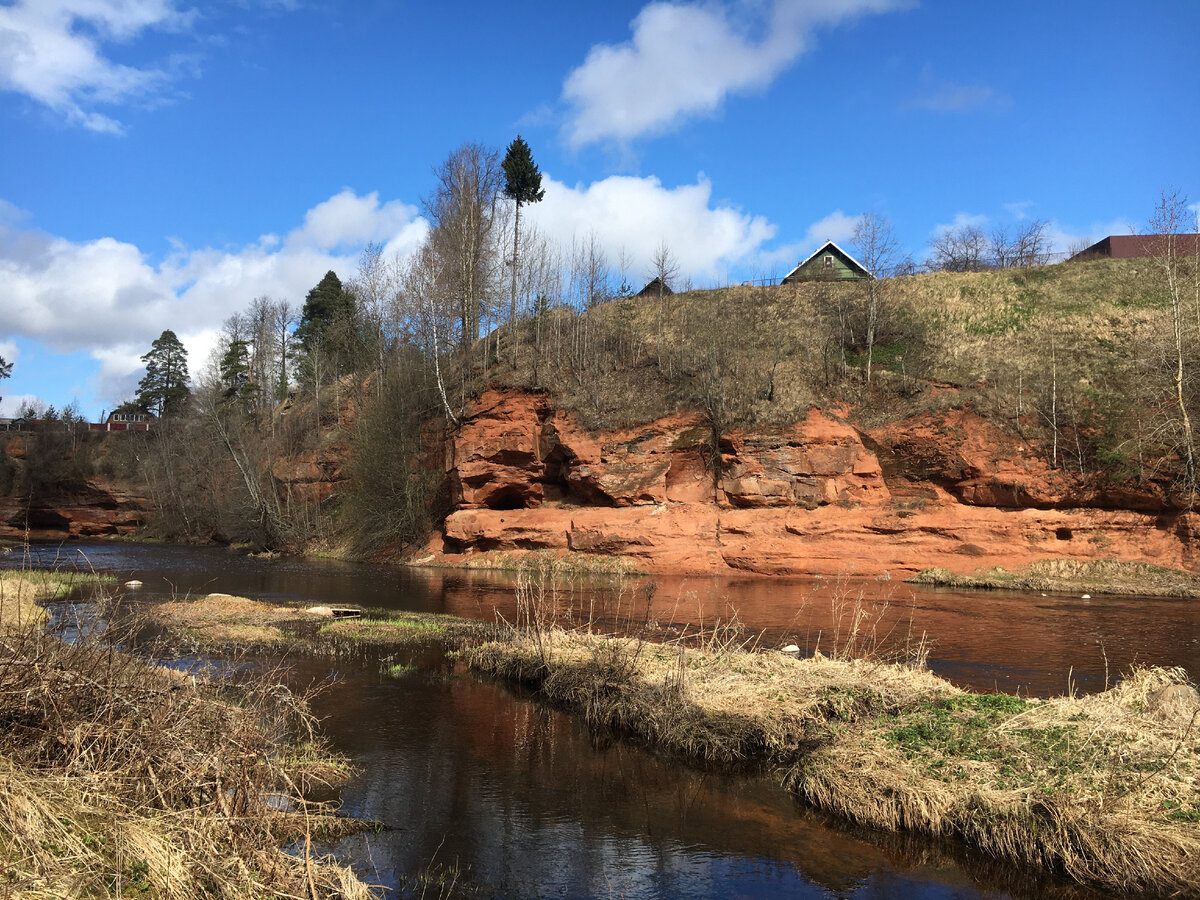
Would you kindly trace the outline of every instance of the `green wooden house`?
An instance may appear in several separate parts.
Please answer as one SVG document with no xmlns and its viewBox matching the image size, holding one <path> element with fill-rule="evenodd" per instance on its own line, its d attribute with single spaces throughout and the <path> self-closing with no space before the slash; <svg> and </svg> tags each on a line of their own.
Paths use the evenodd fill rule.
<svg viewBox="0 0 1200 900">
<path fill-rule="evenodd" d="M 799 264 L 782 279 L 782 284 L 816 280 L 861 280 L 870 278 L 869 271 L 848 253 L 832 241 L 828 241 L 815 252 Z"/>
</svg>

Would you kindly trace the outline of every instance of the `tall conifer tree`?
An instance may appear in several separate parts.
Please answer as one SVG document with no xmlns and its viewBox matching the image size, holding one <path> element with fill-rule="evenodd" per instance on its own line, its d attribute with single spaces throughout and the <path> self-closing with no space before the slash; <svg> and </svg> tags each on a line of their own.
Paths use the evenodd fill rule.
<svg viewBox="0 0 1200 900">
<path fill-rule="evenodd" d="M 141 357 L 146 366 L 146 374 L 139 383 L 135 401 L 140 407 L 161 417 L 175 415 L 182 411 L 190 395 L 188 386 L 187 357 L 185 348 L 173 331 L 165 329 L 160 336 L 152 342 L 150 351 Z"/>
<path fill-rule="evenodd" d="M 502 166 L 505 178 L 504 194 L 516 203 L 516 215 L 514 227 L 514 249 L 512 261 L 512 290 L 510 320 L 515 335 L 517 312 L 517 282 L 518 276 L 520 211 L 522 205 L 542 201 L 545 192 L 541 187 L 541 174 L 533 159 L 528 144 L 518 135 L 508 148 Z M 514 363 L 516 346 L 514 341 Z"/>
</svg>

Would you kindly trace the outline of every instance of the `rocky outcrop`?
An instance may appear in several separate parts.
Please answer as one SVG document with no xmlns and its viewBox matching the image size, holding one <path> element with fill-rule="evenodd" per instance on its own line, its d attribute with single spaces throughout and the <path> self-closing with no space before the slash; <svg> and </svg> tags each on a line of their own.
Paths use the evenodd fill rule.
<svg viewBox="0 0 1200 900">
<path fill-rule="evenodd" d="M 648 572 L 712 573 L 906 575 L 935 565 L 962 573 L 995 564 L 1011 568 L 1041 558 L 1120 558 L 1183 568 L 1193 567 L 1198 517 L 1173 509 L 1161 492 L 1115 490 L 1098 479 L 1076 478 L 1048 466 L 1040 455 L 975 414 L 960 409 L 928 414 L 863 432 L 834 414 L 815 410 L 791 428 L 729 433 L 716 442 L 700 416 L 681 414 L 632 429 L 592 435 L 543 395 L 491 390 L 447 446 L 446 470 L 456 505 L 431 549 L 452 562 L 488 551 L 545 550 L 626 557 Z"/>
<path fill-rule="evenodd" d="M 151 513 L 151 503 L 128 486 L 95 479 L 75 488 L 58 490 L 30 502 L 19 498 L 0 498 L 0 538 L 23 540 L 51 540 L 73 538 L 128 536 L 144 525 Z"/>
</svg>

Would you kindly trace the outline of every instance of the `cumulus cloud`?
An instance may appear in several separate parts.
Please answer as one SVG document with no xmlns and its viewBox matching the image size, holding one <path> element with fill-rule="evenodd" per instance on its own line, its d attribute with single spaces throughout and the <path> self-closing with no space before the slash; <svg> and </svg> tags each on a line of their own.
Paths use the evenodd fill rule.
<svg viewBox="0 0 1200 900">
<path fill-rule="evenodd" d="M 572 187 L 548 177 L 544 177 L 545 200 L 529 207 L 526 214 L 542 234 L 563 245 L 594 234 L 614 265 L 623 249 L 630 261 L 630 278 L 636 280 L 651 269 L 650 260 L 656 248 L 664 242 L 678 262 L 682 277 L 705 281 L 722 279 L 730 268 L 754 259 L 764 243 L 776 235 L 776 227 L 761 216 L 754 216 L 730 206 L 712 205 L 712 184 L 701 175 L 695 183 L 665 188 L 657 177 L 612 176 L 589 185 Z"/>
<path fill-rule="evenodd" d="M 206 358 L 222 322 L 257 296 L 268 295 L 301 304 L 306 293 L 330 268 L 349 278 L 356 267 L 358 249 L 369 240 L 384 245 L 387 253 L 410 253 L 423 239 L 428 228 L 415 207 L 394 201 L 381 204 L 377 195 L 343 191 L 309 210 L 302 224 L 281 240 L 270 234 L 240 249 L 176 248 L 166 260 L 155 266 L 137 246 L 108 236 L 79 243 L 0 222 L 0 333 L 26 337 L 60 353 L 87 350 L 100 364 L 100 378 L 106 397 L 119 400 L 131 374 L 141 371 L 140 355 L 164 329 L 173 329 L 186 344 L 194 371 Z"/>
<path fill-rule="evenodd" d="M 101 44 L 131 40 L 147 29 L 167 30 L 187 28 L 195 14 L 177 9 L 173 0 L 20 0 L 0 6 L 0 89 L 21 93 L 88 129 L 100 132 L 121 133 L 120 122 L 93 109 L 96 104 L 113 104 L 151 95 L 162 88 L 169 76 L 161 69 L 132 67 L 115 62 L 104 54 Z"/>
<path fill-rule="evenodd" d="M 811 225 L 806 232 L 806 242 L 811 245 L 814 250 L 826 241 L 831 240 L 840 244 L 846 244 L 851 240 L 862 215 L 848 216 L 838 209 L 827 216 Z"/>
<path fill-rule="evenodd" d="M 632 39 L 620 44 L 593 45 L 583 63 L 568 74 L 563 87 L 563 97 L 572 109 L 564 132 L 569 145 L 576 147 L 602 140 L 626 141 L 641 135 L 669 131 L 688 118 L 713 114 L 728 95 L 762 90 L 810 47 L 815 28 L 835 25 L 865 14 L 878 13 L 911 5 L 905 0 L 771 0 L 765 3 L 709 3 L 653 2 L 643 8 L 631 23 Z"/>
<path fill-rule="evenodd" d="M 21 408 L 25 406 L 39 412 L 43 411 L 48 407 L 48 402 L 36 394 L 24 393 L 20 394 L 6 394 L 0 397 L 0 417 L 13 418 Z"/>
</svg>

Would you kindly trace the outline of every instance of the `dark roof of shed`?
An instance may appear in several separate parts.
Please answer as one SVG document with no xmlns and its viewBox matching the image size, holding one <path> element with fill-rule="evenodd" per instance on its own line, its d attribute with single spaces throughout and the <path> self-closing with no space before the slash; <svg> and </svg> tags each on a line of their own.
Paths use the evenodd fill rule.
<svg viewBox="0 0 1200 900">
<path fill-rule="evenodd" d="M 1163 253 L 1165 239 L 1169 236 L 1160 234 L 1146 234 L 1144 235 L 1110 235 L 1093 244 L 1071 258 L 1098 256 L 1120 259 L 1153 257 Z M 1176 242 L 1176 255 L 1189 256 L 1200 255 L 1200 235 L 1188 233 L 1174 235 Z"/>
<path fill-rule="evenodd" d="M 668 284 L 655 277 L 635 296 L 658 296 L 660 293 L 660 283 L 661 285 L 661 294 L 666 295 L 674 293 Z"/>
</svg>

